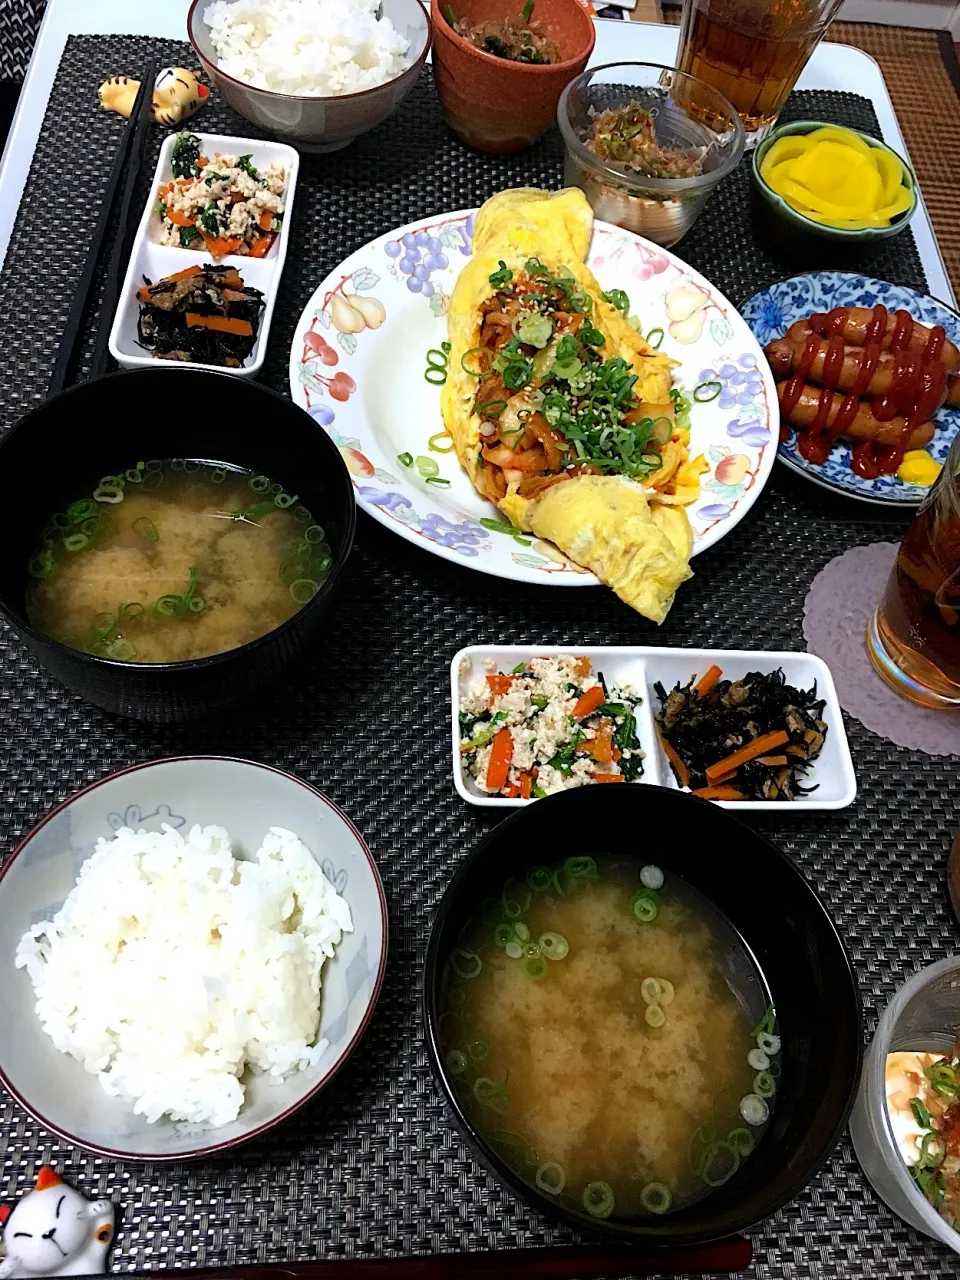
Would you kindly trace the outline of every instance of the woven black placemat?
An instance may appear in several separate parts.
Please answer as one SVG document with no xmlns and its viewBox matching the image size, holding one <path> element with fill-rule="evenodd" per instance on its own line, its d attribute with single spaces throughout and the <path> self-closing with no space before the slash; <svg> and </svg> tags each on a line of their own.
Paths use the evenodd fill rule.
<svg viewBox="0 0 960 1280">
<path fill-rule="evenodd" d="M 53 1162 L 90 1195 L 110 1195 L 122 1209 L 114 1270 L 564 1243 L 573 1237 L 532 1213 L 485 1175 L 455 1135 L 426 1066 L 417 994 L 428 920 L 454 866 L 486 826 L 452 791 L 446 722 L 448 662 L 457 647 L 470 642 L 655 643 L 696 646 L 802 648 L 801 603 L 815 571 L 848 546 L 900 535 L 900 524 L 828 498 L 778 469 L 750 517 L 695 563 L 696 574 L 659 631 L 603 591 L 569 591 L 504 582 L 446 563 L 361 517 L 358 543 L 326 642 L 309 664 L 259 702 L 220 722 L 174 731 L 114 721 L 58 688 L 37 669 L 6 629 L 0 631 L 0 849 L 5 850 L 58 800 L 121 765 L 183 751 L 242 754 L 290 769 L 324 789 L 358 823 L 382 869 L 391 910 L 392 942 L 386 985 L 372 1025 L 349 1067 L 319 1101 L 269 1138 L 218 1159 L 176 1167 L 119 1164 L 62 1145 L 0 1095 L 0 1131 L 4 1147 L 0 1201 L 22 1194 L 39 1162 Z M 861 789 L 856 806 L 838 814 L 764 816 L 755 823 L 790 853 L 826 900 L 854 956 L 872 1031 L 879 1009 L 909 972 L 953 949 L 954 937 L 942 899 L 942 864 L 952 830 L 956 763 L 896 749 L 852 722 L 848 723 Z M 121 122 L 96 110 L 95 87 L 110 73 L 135 72 L 147 57 L 191 65 L 184 46 L 130 37 L 71 38 L 62 61 L 0 284 L 0 425 L 8 425 L 41 396 Z M 552 137 L 524 156 L 492 160 L 461 147 L 441 124 L 428 77 L 388 126 L 336 157 L 304 157 L 265 380 L 285 390 L 287 355 L 296 320 L 318 281 L 354 248 L 388 228 L 424 215 L 478 203 L 504 185 L 560 182 L 560 147 Z M 953 1275 L 952 1255 L 898 1222 L 873 1196 L 844 1140 L 827 1168 L 797 1200 L 754 1233 L 757 1280 L 887 1277 L 922 1280 Z M 789 268 L 754 241 L 745 209 L 746 169 L 741 168 L 718 194 L 679 252 L 734 298 Z M 790 111 L 875 128 L 871 105 L 850 94 L 795 94 Z M 873 252 L 865 270 L 923 288 L 922 269 L 909 233 Z M 229 109 L 215 101 L 196 122 L 204 130 L 251 132 Z M 138 416 L 157 408 L 131 405 L 131 441 Z"/>
</svg>

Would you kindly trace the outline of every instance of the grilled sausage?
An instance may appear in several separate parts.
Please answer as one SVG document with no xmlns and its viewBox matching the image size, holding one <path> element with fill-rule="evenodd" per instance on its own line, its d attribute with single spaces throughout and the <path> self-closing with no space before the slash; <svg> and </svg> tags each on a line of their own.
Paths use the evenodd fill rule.
<svg viewBox="0 0 960 1280">
<path fill-rule="evenodd" d="M 861 346 L 866 344 L 868 329 L 874 313 L 871 307 L 838 308 L 846 314 L 840 334 L 846 344 Z M 941 352 L 941 361 L 949 372 L 960 372 L 960 350 L 947 338 Z M 915 320 L 908 349 L 921 351 L 928 341 L 931 329 Z M 811 330 L 808 317 L 797 321 L 788 329 L 786 337 L 792 342 L 803 343 Z M 887 318 L 886 330 L 880 341 L 881 350 L 889 350 L 896 323 L 896 315 L 892 311 Z"/>
<path fill-rule="evenodd" d="M 770 342 L 764 350 L 775 379 L 785 378 L 797 370 L 806 343 L 806 337 L 798 343 L 786 338 Z M 876 368 L 862 395 L 870 398 L 885 395 L 891 388 L 898 357 L 889 351 L 881 351 Z M 831 385 L 834 390 L 849 391 L 856 385 L 860 373 L 863 348 L 845 344 L 843 362 L 838 375 Z M 828 339 L 820 339 L 818 348 L 807 374 L 811 381 L 824 385 L 824 366 L 828 343 Z M 960 405 L 960 377 L 948 375 L 945 404 Z"/>
<path fill-rule="evenodd" d="M 872 439 L 881 444 L 898 444 L 906 420 L 902 416 L 896 416 L 887 421 L 879 421 L 874 417 L 871 402 L 861 401 L 852 421 L 842 434 L 847 438 L 858 441 Z M 806 382 L 796 404 L 786 416 L 788 421 L 795 426 L 802 428 L 811 426 L 818 413 L 821 395 L 828 395 L 831 400 L 825 426 L 826 431 L 831 429 L 845 397 L 837 392 L 825 391 L 814 385 Z M 914 428 L 905 446 L 907 450 L 923 448 L 932 439 L 935 432 L 935 423 L 928 421 Z M 782 402 L 784 389 L 789 379 L 777 383 L 778 400 Z"/>
</svg>

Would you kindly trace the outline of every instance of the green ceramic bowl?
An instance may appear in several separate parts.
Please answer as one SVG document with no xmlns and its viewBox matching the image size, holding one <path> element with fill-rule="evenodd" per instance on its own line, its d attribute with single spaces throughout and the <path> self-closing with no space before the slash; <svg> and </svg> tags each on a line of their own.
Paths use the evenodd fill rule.
<svg viewBox="0 0 960 1280">
<path fill-rule="evenodd" d="M 837 127 L 826 121 L 795 121 L 775 128 L 753 152 L 752 173 L 755 189 L 762 200 L 780 220 L 794 230 L 837 244 L 865 244 L 895 236 L 907 226 L 917 207 L 919 195 L 915 176 L 910 166 L 899 154 L 871 135 L 853 129 L 869 146 L 890 152 L 903 163 L 905 178 L 904 184 L 913 198 L 909 208 L 892 220 L 888 227 L 856 229 L 842 229 L 822 224 L 803 215 L 789 205 L 785 199 L 770 188 L 761 176 L 760 170 L 764 159 L 773 144 L 782 137 L 809 133 L 826 126 Z"/>
</svg>

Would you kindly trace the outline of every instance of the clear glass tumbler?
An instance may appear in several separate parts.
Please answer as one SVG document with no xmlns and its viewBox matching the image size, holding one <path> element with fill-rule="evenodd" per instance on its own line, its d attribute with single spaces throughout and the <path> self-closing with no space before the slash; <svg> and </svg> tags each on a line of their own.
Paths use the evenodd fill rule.
<svg viewBox="0 0 960 1280">
<path fill-rule="evenodd" d="M 952 956 L 918 972 L 896 993 L 881 1018 L 875 1035 L 864 1059 L 860 1087 L 850 1119 L 850 1132 L 858 1161 L 877 1194 L 902 1219 L 960 1254 L 960 1236 L 924 1197 L 901 1154 L 888 1113 L 886 1095 L 886 1060 L 889 1053 L 910 1050 L 950 1054 L 955 1042 L 960 1004 L 960 956 Z"/>
<path fill-rule="evenodd" d="M 960 710 L 960 434 L 956 436 L 939 478 L 931 488 L 900 545 L 886 591 L 868 628 L 867 647 L 873 664 L 885 681 L 902 695 L 928 708 Z"/>
<path fill-rule="evenodd" d="M 733 0 L 684 0 L 678 68 L 711 84 L 733 103 L 743 122 L 748 150 L 757 145 L 772 127 L 806 63 L 838 11 L 843 0 Z"/>
</svg>

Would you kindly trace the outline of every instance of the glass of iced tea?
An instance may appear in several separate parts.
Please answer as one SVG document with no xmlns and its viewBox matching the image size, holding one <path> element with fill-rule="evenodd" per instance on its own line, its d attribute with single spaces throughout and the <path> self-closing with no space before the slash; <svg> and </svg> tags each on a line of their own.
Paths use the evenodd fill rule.
<svg viewBox="0 0 960 1280">
<path fill-rule="evenodd" d="M 696 76 L 721 92 L 737 108 L 744 126 L 747 150 L 757 145 L 772 127 L 805 64 L 840 7 L 842 0 L 684 0 L 678 64 L 680 70 Z"/>
<path fill-rule="evenodd" d="M 911 700 L 928 707 L 960 710 L 960 433 L 954 441 L 944 467 L 900 545 L 886 592 L 868 628 L 867 647 L 876 669 L 890 686 Z"/>
</svg>

